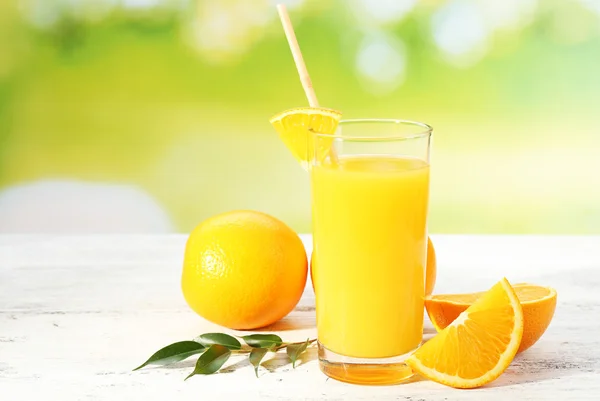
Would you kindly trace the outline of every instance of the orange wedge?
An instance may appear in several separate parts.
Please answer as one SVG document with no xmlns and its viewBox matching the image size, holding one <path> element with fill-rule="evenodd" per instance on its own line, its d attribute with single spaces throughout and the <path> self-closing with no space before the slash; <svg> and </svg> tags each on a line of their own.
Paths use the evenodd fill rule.
<svg viewBox="0 0 600 401">
<path fill-rule="evenodd" d="M 515 292 L 507 280 L 502 279 L 455 319 L 451 324 L 422 346 L 405 361 L 416 372 L 429 379 L 455 388 L 472 388 L 484 385 L 494 380 L 502 374 L 512 361 L 521 342 L 523 331 L 523 319 L 522 308 Z"/>
<path fill-rule="evenodd" d="M 279 134 L 284 143 L 306 170 L 308 163 L 313 157 L 317 156 L 325 157 L 328 153 L 331 147 L 333 138 L 318 138 L 316 152 L 314 142 L 313 133 L 317 133 L 330 135 L 335 133 L 339 122 L 341 118 L 341 112 L 335 110 L 322 108 L 303 107 L 287 110 L 277 114 L 270 119 L 270 122 Z"/>
<path fill-rule="evenodd" d="M 552 320 L 556 306 L 557 294 L 553 288 L 523 283 L 512 286 L 523 308 L 524 325 L 523 336 L 518 352 L 519 353 L 527 349 L 537 342 L 546 330 Z M 443 330 L 484 293 L 479 291 L 478 293 L 436 295 L 425 298 L 425 305 L 428 314 L 435 328 L 439 331 Z"/>
</svg>

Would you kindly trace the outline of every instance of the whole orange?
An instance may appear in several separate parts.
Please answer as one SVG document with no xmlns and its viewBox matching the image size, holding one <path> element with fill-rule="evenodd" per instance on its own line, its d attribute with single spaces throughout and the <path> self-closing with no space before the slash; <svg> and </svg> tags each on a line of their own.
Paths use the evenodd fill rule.
<svg viewBox="0 0 600 401">
<path fill-rule="evenodd" d="M 305 286 L 307 275 L 307 259 L 305 249 L 298 235 L 280 220 L 263 213 L 252 211 L 233 211 L 212 217 L 197 226 L 189 236 L 185 250 L 182 280 L 182 289 L 186 301 L 193 310 L 205 319 L 232 329 L 253 329 L 271 324 L 288 314 L 298 302 Z"/>
<path fill-rule="evenodd" d="M 431 240 L 428 236 L 427 256 L 426 275 L 426 284 L 425 291 L 426 295 L 430 295 L 433 291 L 436 281 L 437 270 L 436 261 L 436 256 L 435 249 Z"/>
<path fill-rule="evenodd" d="M 433 291 L 436 281 L 436 255 L 434 247 L 432 241 L 428 236 L 427 256 L 426 277 L 426 295 L 430 295 Z M 315 289 L 315 283 L 313 274 L 314 252 L 311 256 L 310 265 L 310 273 L 313 290 Z"/>
</svg>

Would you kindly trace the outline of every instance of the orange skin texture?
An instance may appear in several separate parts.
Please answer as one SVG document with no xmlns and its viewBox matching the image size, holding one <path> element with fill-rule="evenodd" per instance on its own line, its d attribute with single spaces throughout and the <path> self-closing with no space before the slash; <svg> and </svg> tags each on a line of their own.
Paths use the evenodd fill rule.
<svg viewBox="0 0 600 401">
<path fill-rule="evenodd" d="M 233 211 L 213 217 L 205 221 L 193 230 L 186 245 L 182 278 L 182 290 L 186 301 L 195 312 L 209 321 L 231 329 L 246 330 L 267 326 L 286 316 L 296 305 L 300 299 L 306 283 L 308 264 L 305 248 L 297 234 L 281 221 L 263 213 L 252 211 Z"/>
</svg>

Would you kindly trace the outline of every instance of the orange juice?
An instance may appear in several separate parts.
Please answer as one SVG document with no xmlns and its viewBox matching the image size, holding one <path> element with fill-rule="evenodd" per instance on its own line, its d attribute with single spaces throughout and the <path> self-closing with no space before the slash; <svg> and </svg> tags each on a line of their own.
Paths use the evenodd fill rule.
<svg viewBox="0 0 600 401">
<path fill-rule="evenodd" d="M 386 358 L 405 354 L 418 347 L 422 339 L 427 233 L 426 226 L 429 190 L 429 164 L 415 157 L 368 156 L 342 156 L 337 163 L 327 162 L 315 164 L 311 170 L 314 243 L 313 274 L 316 296 L 318 334 L 319 342 L 326 348 L 338 354 L 359 358 Z"/>
</svg>

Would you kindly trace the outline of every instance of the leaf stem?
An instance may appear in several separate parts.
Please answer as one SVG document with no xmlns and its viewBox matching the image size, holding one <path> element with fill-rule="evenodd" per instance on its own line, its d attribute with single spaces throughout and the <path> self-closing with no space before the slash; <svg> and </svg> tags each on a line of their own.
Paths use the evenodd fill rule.
<svg viewBox="0 0 600 401">
<path fill-rule="evenodd" d="M 255 373 L 258 378 L 258 369 L 264 356 L 269 352 L 275 353 L 284 348 L 294 367 L 299 356 L 312 344 L 318 339 L 308 339 L 302 342 L 283 342 L 279 336 L 274 334 L 253 334 L 240 337 L 247 345 L 241 344 L 237 339 L 230 335 L 222 333 L 206 333 L 199 336 L 192 341 L 182 341 L 166 346 L 155 353 L 145 362 L 134 370 L 140 369 L 148 365 L 167 365 L 181 361 L 193 355 L 201 354 L 196 363 L 195 369 L 186 379 L 199 374 L 206 375 L 218 372 L 232 354 L 239 355 L 245 355 L 249 354 L 250 362 L 254 367 Z"/>
</svg>

